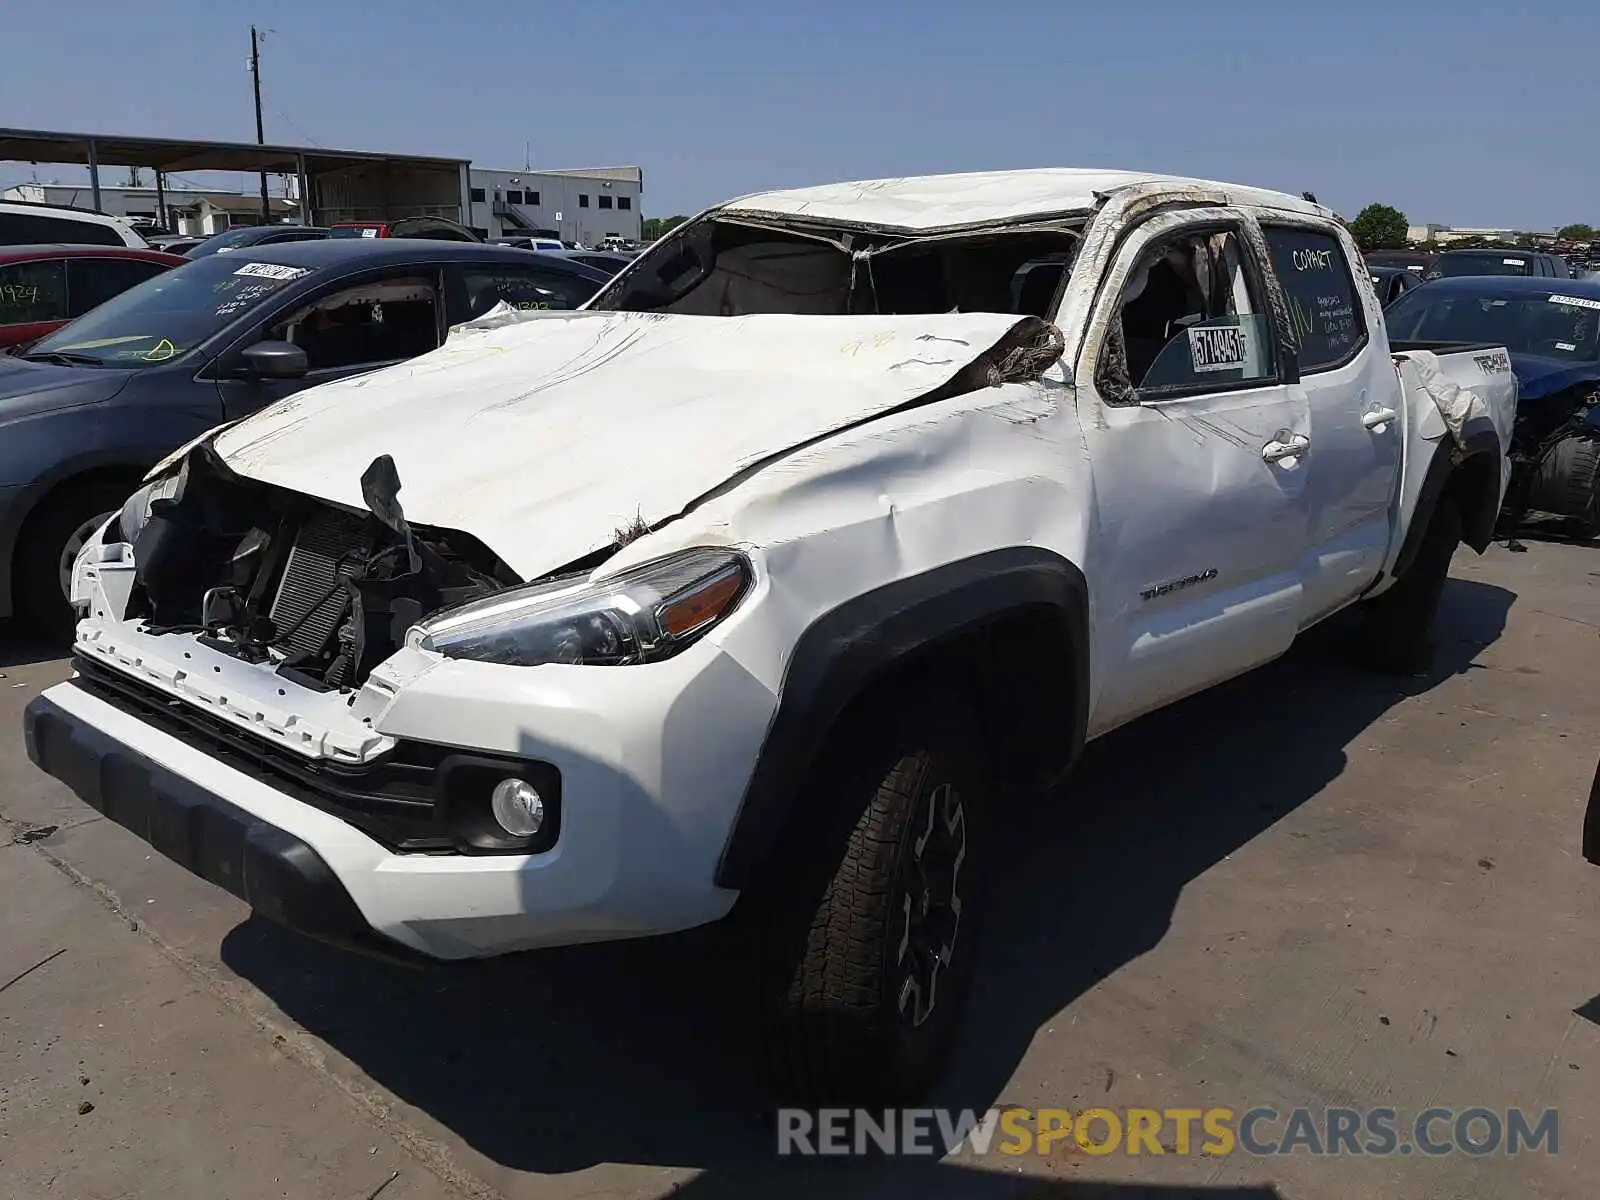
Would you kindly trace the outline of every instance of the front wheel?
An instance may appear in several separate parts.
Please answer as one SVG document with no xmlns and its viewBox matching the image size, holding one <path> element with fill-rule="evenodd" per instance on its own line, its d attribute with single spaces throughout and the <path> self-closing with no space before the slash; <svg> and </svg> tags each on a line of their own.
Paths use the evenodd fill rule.
<svg viewBox="0 0 1600 1200">
<path fill-rule="evenodd" d="M 817 834 L 805 867 L 788 875 L 762 917 L 763 1030 L 774 1086 L 787 1099 L 810 1102 L 903 1102 L 922 1094 L 941 1073 L 956 1039 L 970 983 L 984 898 L 983 862 L 988 830 L 987 778 L 971 722 L 957 702 L 930 699 L 911 706 L 857 742 L 846 763 L 819 768 L 800 798 L 801 811 L 816 814 Z"/>
<path fill-rule="evenodd" d="M 1575 537 L 1587 539 L 1600 535 L 1600 435 L 1586 431 L 1568 435 L 1552 447 L 1540 462 L 1534 483 L 1531 507 L 1566 518 L 1563 529 Z"/>
<path fill-rule="evenodd" d="M 47 499 L 30 518 L 18 543 L 14 565 L 19 610 L 47 635 L 56 640 L 69 640 L 75 624 L 69 602 L 72 567 L 79 552 L 98 527 L 120 509 L 129 492 L 125 486 L 109 482 L 94 482 L 78 487 L 68 484 L 66 490 Z"/>
</svg>

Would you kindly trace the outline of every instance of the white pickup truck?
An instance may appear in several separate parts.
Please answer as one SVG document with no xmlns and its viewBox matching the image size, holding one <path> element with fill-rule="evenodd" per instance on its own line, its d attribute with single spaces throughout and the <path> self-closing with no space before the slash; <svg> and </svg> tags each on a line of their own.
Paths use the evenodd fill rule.
<svg viewBox="0 0 1600 1200">
<path fill-rule="evenodd" d="M 761 947 L 754 958 L 778 1084 L 805 1096 L 907 1096 L 931 1081 L 953 1039 L 974 958 L 987 846 L 1007 802 L 1030 802 L 1071 767 L 1086 739 L 1280 656 L 1303 629 L 1351 605 L 1365 609 L 1364 652 L 1378 666 L 1418 670 L 1454 547 L 1486 548 L 1503 492 L 1516 386 L 1502 348 L 1412 353 L 1389 346 L 1367 270 L 1339 221 L 1313 202 L 1245 186 L 1102 171 L 1042 170 L 857 183 L 756 195 L 709 210 L 654 246 L 579 313 L 490 313 L 423 358 L 306 391 L 186 447 L 157 469 L 75 563 L 76 674 L 28 708 L 32 760 L 161 851 L 275 919 L 319 938 L 394 955 L 450 959 L 679 930 L 741 912 Z"/>
</svg>

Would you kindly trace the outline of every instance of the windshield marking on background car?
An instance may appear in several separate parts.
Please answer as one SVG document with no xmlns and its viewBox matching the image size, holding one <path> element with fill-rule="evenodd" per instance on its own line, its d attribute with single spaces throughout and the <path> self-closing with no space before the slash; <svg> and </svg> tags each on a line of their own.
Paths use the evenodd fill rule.
<svg viewBox="0 0 1600 1200">
<path fill-rule="evenodd" d="M 254 276 L 287 282 L 310 273 L 304 268 L 261 262 L 247 262 L 232 273 L 237 276 Z"/>
<path fill-rule="evenodd" d="M 136 334 L 71 343 L 59 348 L 63 350 L 73 351 L 103 348 L 126 343 L 132 341 L 147 340 L 150 335 L 144 334 Z"/>
<path fill-rule="evenodd" d="M 1548 302 L 1564 306 L 1572 306 L 1600 310 L 1600 300 L 1556 294 L 1548 296 Z"/>
</svg>

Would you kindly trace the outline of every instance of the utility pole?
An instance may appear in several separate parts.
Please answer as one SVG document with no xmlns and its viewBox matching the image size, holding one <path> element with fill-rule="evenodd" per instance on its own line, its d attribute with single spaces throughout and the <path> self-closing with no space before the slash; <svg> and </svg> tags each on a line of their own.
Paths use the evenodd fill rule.
<svg viewBox="0 0 1600 1200">
<path fill-rule="evenodd" d="M 256 133 L 258 145 L 264 145 L 264 131 L 262 113 L 258 32 L 253 23 L 250 29 L 251 37 L 251 57 L 250 61 L 253 80 Z M 270 223 L 270 209 L 268 190 L 267 171 L 261 170 L 260 176 L 261 221 L 263 225 Z"/>
</svg>

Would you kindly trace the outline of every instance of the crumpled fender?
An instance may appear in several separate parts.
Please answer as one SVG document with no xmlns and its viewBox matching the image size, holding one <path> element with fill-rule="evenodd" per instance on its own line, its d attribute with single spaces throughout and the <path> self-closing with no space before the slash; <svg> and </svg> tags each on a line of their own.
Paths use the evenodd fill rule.
<svg viewBox="0 0 1600 1200">
<path fill-rule="evenodd" d="M 1391 557 L 1387 578 L 1398 578 L 1411 565 L 1433 510 L 1454 480 L 1470 482 L 1463 494 L 1463 541 L 1480 553 L 1487 548 L 1510 477 L 1509 447 L 1516 411 L 1517 387 L 1506 350 L 1497 348 L 1440 355 L 1431 352 L 1407 350 L 1393 356 L 1407 411 L 1407 431 L 1397 528 L 1405 534 Z"/>
</svg>

